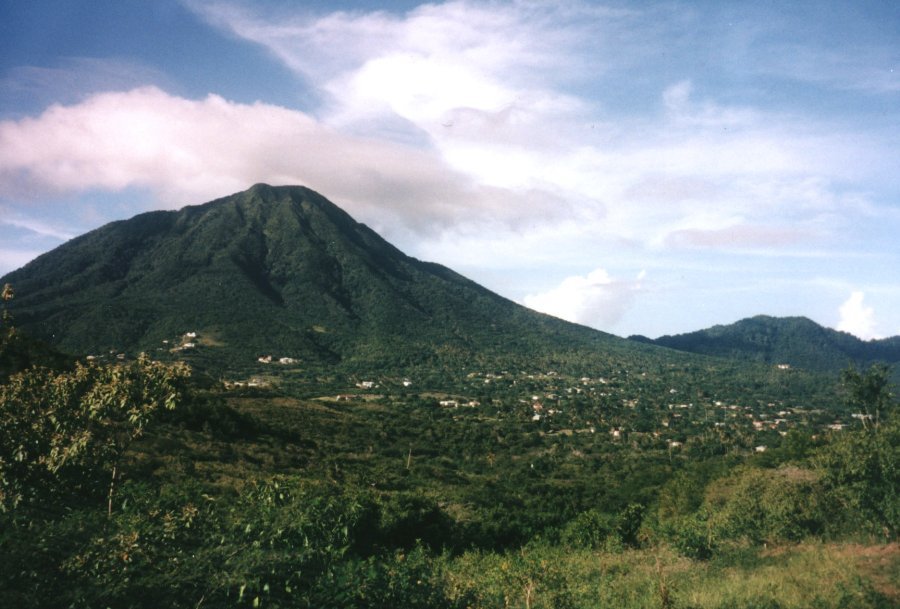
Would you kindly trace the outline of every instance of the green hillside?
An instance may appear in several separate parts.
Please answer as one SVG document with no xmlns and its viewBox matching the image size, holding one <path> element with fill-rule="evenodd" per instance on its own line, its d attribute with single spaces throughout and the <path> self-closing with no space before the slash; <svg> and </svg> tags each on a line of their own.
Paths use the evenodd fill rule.
<svg viewBox="0 0 900 609">
<path fill-rule="evenodd" d="M 321 196 L 305 188 L 260 186 L 204 205 L 148 213 L 108 225 L 72 240 L 0 280 L 14 285 L 18 296 L 13 311 L 22 329 L 69 352 L 97 354 L 150 352 L 163 353 L 188 342 L 196 345 L 179 354 L 202 366 L 246 368 L 265 355 L 294 358 L 305 366 L 337 365 L 358 370 L 450 365 L 471 361 L 583 359 L 597 353 L 639 353 L 648 351 L 618 338 L 530 311 L 487 290 L 444 267 L 410 258 Z M 188 332 L 197 334 L 197 340 L 183 339 Z"/>
<path fill-rule="evenodd" d="M 172 212 L 155 212 L 103 227 L 68 243 L 5 277 L 0 324 L 0 606 L 30 609 L 98 607 L 154 609 L 158 607 L 585 609 L 883 608 L 897 606 L 900 568 L 900 418 L 885 367 L 837 375 L 778 365 L 785 344 L 802 353 L 825 349 L 813 327 L 787 339 L 765 318 L 729 351 L 710 357 L 619 338 L 527 310 L 438 265 L 412 260 L 311 190 L 260 185 L 229 198 Z M 748 344 L 769 355 L 747 359 Z M 52 346 L 80 355 L 61 357 Z"/>
<path fill-rule="evenodd" d="M 823 327 L 804 317 L 781 318 L 760 315 L 728 325 L 718 325 L 711 328 L 684 334 L 663 336 L 654 340 L 636 336 L 632 340 L 691 353 L 776 365 L 783 364 L 831 374 L 835 374 L 852 363 L 857 366 L 865 367 L 877 362 L 892 364 L 900 362 L 900 337 L 863 341 L 850 334 Z"/>
</svg>

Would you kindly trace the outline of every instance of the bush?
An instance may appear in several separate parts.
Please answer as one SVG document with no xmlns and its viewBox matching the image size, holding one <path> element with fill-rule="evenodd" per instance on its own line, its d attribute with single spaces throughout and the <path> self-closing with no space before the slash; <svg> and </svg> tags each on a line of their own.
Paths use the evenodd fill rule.
<svg viewBox="0 0 900 609">
<path fill-rule="evenodd" d="M 466 597 L 450 600 L 444 585 L 442 559 L 432 557 L 420 544 L 408 552 L 399 551 L 387 556 L 376 556 L 344 562 L 337 568 L 333 578 L 323 581 L 324 586 L 316 589 L 320 607 L 371 609 L 390 607 L 414 609 L 437 609 L 467 606 Z"/>
<path fill-rule="evenodd" d="M 581 513 L 566 525 L 561 534 L 561 541 L 570 546 L 578 548 L 597 549 L 601 548 L 615 529 L 615 518 L 608 514 L 593 509 Z"/>
<path fill-rule="evenodd" d="M 809 535 L 816 535 L 822 532 L 826 519 L 822 489 L 816 474 L 810 470 L 789 466 L 774 470 L 763 470 L 752 468 L 741 469 L 711 486 L 711 495 L 720 494 L 719 502 L 707 502 L 719 539 L 746 539 L 754 543 L 771 542 L 797 541 Z"/>
<path fill-rule="evenodd" d="M 700 512 L 670 520 L 664 526 L 663 535 L 679 553 L 686 557 L 698 560 L 707 560 L 712 557 L 717 547 L 715 531 L 707 513 L 701 510 Z"/>
</svg>

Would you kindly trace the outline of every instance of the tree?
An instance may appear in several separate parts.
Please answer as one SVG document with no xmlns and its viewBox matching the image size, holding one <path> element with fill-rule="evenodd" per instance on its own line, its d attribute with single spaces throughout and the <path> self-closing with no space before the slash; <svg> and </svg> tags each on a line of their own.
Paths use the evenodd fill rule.
<svg viewBox="0 0 900 609">
<path fill-rule="evenodd" d="M 875 430 L 861 430 L 844 432 L 831 439 L 830 443 L 818 452 L 816 461 L 821 473 L 823 486 L 834 505 L 835 516 L 829 520 L 837 526 L 843 525 L 850 530 L 859 530 L 883 534 L 886 539 L 894 539 L 900 531 L 900 422 L 894 418 Z"/>
<path fill-rule="evenodd" d="M 864 428 L 869 428 L 869 420 L 873 421 L 875 429 L 879 426 L 881 419 L 894 405 L 894 396 L 891 390 L 890 381 L 890 370 L 888 366 L 883 364 L 873 364 L 866 372 L 859 372 L 852 365 L 841 373 L 841 384 L 844 391 L 847 405 L 857 413 L 861 414 Z"/>
<path fill-rule="evenodd" d="M 185 364 L 165 365 L 142 355 L 133 362 L 111 365 L 77 364 L 72 371 L 58 372 L 35 367 L 11 376 L 7 383 L 0 386 L 0 509 L 10 509 L 63 495 L 97 496 L 105 486 L 108 512 L 112 511 L 113 498 L 120 474 L 122 458 L 130 445 L 162 411 L 173 409 L 183 393 L 189 370 Z"/>
<path fill-rule="evenodd" d="M 0 313 L 0 358 L 1 360 L 4 356 L 14 335 L 12 323 L 12 317 L 8 310 L 8 304 L 14 297 L 14 292 L 12 286 L 8 283 L 3 286 L 2 292 L 0 292 L 0 306 L 2 306 L 2 313 Z"/>
</svg>

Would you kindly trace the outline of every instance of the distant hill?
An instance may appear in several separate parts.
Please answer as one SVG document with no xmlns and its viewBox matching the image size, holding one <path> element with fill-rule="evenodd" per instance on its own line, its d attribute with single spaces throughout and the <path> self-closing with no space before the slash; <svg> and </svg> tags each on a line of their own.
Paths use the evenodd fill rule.
<svg viewBox="0 0 900 609">
<path fill-rule="evenodd" d="M 833 373 L 844 369 L 851 362 L 858 366 L 866 366 L 875 362 L 894 364 L 900 362 L 900 336 L 879 340 L 863 341 L 850 334 L 826 328 L 804 317 L 792 317 L 782 318 L 760 315 L 728 325 L 718 325 L 711 328 L 684 334 L 660 337 L 655 340 L 640 336 L 631 336 L 631 340 L 691 353 L 771 364 L 785 364 L 820 372 Z"/>
<path fill-rule="evenodd" d="M 19 325 L 30 334 L 68 352 L 86 354 L 165 352 L 178 347 L 207 364 L 241 366 L 261 356 L 290 357 L 306 365 L 395 368 L 426 363 L 441 365 L 471 364 L 479 358 L 553 360 L 648 352 L 648 348 L 617 337 L 531 311 L 488 290 L 442 266 L 410 258 L 317 193 L 302 187 L 275 187 L 259 184 L 244 192 L 180 211 L 156 211 L 106 225 L 66 243 L 0 279 L 14 285 L 17 296 L 11 308 Z"/>
</svg>

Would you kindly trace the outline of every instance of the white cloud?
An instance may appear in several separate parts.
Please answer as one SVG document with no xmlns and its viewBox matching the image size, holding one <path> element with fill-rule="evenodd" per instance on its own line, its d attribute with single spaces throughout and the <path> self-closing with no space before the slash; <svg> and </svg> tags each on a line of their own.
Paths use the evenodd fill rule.
<svg viewBox="0 0 900 609">
<path fill-rule="evenodd" d="M 60 241 L 64 241 L 74 238 L 76 234 L 41 221 L 24 218 L 0 218 L 0 225 L 6 225 L 20 229 L 23 229 L 29 233 L 42 237 L 48 237 Z"/>
<path fill-rule="evenodd" d="M 865 340 L 880 338 L 876 332 L 876 323 L 874 309 L 864 305 L 864 292 L 855 290 L 850 296 L 839 308 L 840 319 L 837 329 L 854 335 Z"/>
<path fill-rule="evenodd" d="M 37 189 L 61 192 L 138 187 L 152 189 L 169 206 L 200 202 L 262 181 L 309 184 L 376 227 L 405 225 L 417 231 L 444 232 L 465 225 L 485 231 L 557 221 L 577 209 L 599 239 L 622 239 L 656 249 L 689 242 L 727 249 L 729 241 L 708 236 L 734 230 L 768 249 L 826 235 L 851 196 L 838 192 L 835 182 L 865 175 L 883 147 L 867 138 L 838 134 L 829 126 L 796 127 L 796 118 L 717 102 L 689 81 L 674 76 L 655 91 L 657 114 L 615 117 L 598 104 L 604 89 L 618 86 L 605 75 L 653 54 L 643 36 L 652 21 L 633 12 L 612 10 L 581 3 L 482 3 L 458 1 L 423 5 L 401 16 L 384 12 L 278 13 L 235 2 L 189 3 L 202 16 L 237 35 L 264 46 L 329 100 L 312 115 L 262 103 L 238 104 L 213 95 L 201 100 L 182 99 L 152 87 L 95 95 L 71 106 L 53 106 L 36 118 L 0 123 L 0 195 Z M 669 34 L 657 24 L 653 44 L 664 45 Z M 782 226 L 796 222 L 816 229 L 789 233 Z M 776 227 L 774 237 L 762 234 L 766 226 Z"/>
<path fill-rule="evenodd" d="M 736 231 L 761 250 L 821 241 L 840 225 L 839 217 L 866 197 L 841 191 L 839 184 L 892 172 L 883 161 L 890 146 L 865 135 L 812 123 L 804 115 L 778 114 L 735 103 L 723 104 L 676 71 L 654 91 L 657 111 L 629 116 L 611 114 L 600 104 L 624 84 L 611 78 L 657 78 L 655 65 L 662 50 L 683 56 L 683 36 L 664 24 L 689 24 L 702 16 L 679 8 L 644 7 L 638 11 L 613 10 L 579 2 L 553 4 L 528 2 L 484 3 L 461 1 L 422 5 L 404 14 L 383 12 L 267 13 L 245 2 L 192 3 L 201 15 L 233 33 L 264 46 L 329 99 L 316 113 L 322 122 L 344 132 L 419 142 L 419 147 L 476 183 L 510 192 L 543 191 L 594 218 L 597 238 L 621 238 L 658 249 L 688 242 L 728 250 L 731 240 L 700 237 L 705 232 Z M 451 223 L 470 217 L 474 206 L 462 203 Z M 525 225 L 531 210 L 518 206 Z M 809 228 L 793 231 L 785 226 L 797 223 Z"/>
<path fill-rule="evenodd" d="M 151 194 L 152 204 L 179 207 L 241 190 L 255 182 L 302 183 L 319 191 L 380 232 L 406 250 L 452 266 L 490 267 L 507 283 L 563 315 L 593 325 L 610 326 L 636 295 L 639 283 L 596 274 L 573 278 L 542 294 L 543 287 L 584 269 L 584 259 L 605 260 L 609 268 L 664 268 L 710 252 L 757 256 L 825 251 L 858 236 L 883 213 L 877 202 L 893 200 L 897 182 L 891 130 L 855 132 L 852 121 L 839 122 L 805 107 L 805 99 L 768 109 L 754 63 L 758 51 L 722 73 L 716 39 L 699 39 L 719 26 L 705 14 L 677 2 L 620 12 L 577 0 L 562 3 L 457 1 L 422 5 L 404 14 L 375 11 L 316 13 L 295 3 L 184 0 L 209 21 L 239 37 L 260 45 L 296 73 L 306 99 L 321 102 L 306 113 L 264 103 L 238 104 L 215 95 L 188 100 L 152 87 L 94 95 L 22 120 L 0 122 L 0 204 L 34 200 L 49 192 L 60 202 L 70 193 L 132 189 Z M 41 84 L 57 74 L 34 73 L 30 79 Z M 698 57 L 695 46 L 716 50 L 716 56 Z M 124 205 L 115 210 L 117 217 L 130 215 Z M 724 265 L 722 256 L 707 264 Z"/>
<path fill-rule="evenodd" d="M 620 320 L 634 300 L 636 294 L 641 288 L 641 283 L 645 275 L 643 271 L 633 280 L 621 280 L 613 278 L 604 268 L 598 268 L 583 276 L 571 276 L 564 279 L 560 285 L 545 292 L 526 296 L 522 301 L 528 307 L 569 321 L 607 330 L 611 329 Z"/>
<path fill-rule="evenodd" d="M 418 231 L 437 231 L 469 222 L 509 225 L 519 222 L 521 201 L 528 201 L 531 217 L 550 217 L 566 209 L 555 196 L 528 196 L 478 184 L 447 167 L 435 153 L 399 144 L 343 134 L 303 113 L 263 103 L 237 104 L 213 95 L 201 100 L 183 99 L 150 86 L 129 91 L 93 95 L 77 105 L 51 107 L 35 118 L 0 122 L 0 200 L 37 198 L 43 194 L 76 193 L 94 189 L 117 191 L 134 187 L 152 189 L 163 204 L 174 207 L 201 202 L 243 189 L 258 181 L 309 185 L 364 219 L 389 226 L 399 223 Z"/>
</svg>

